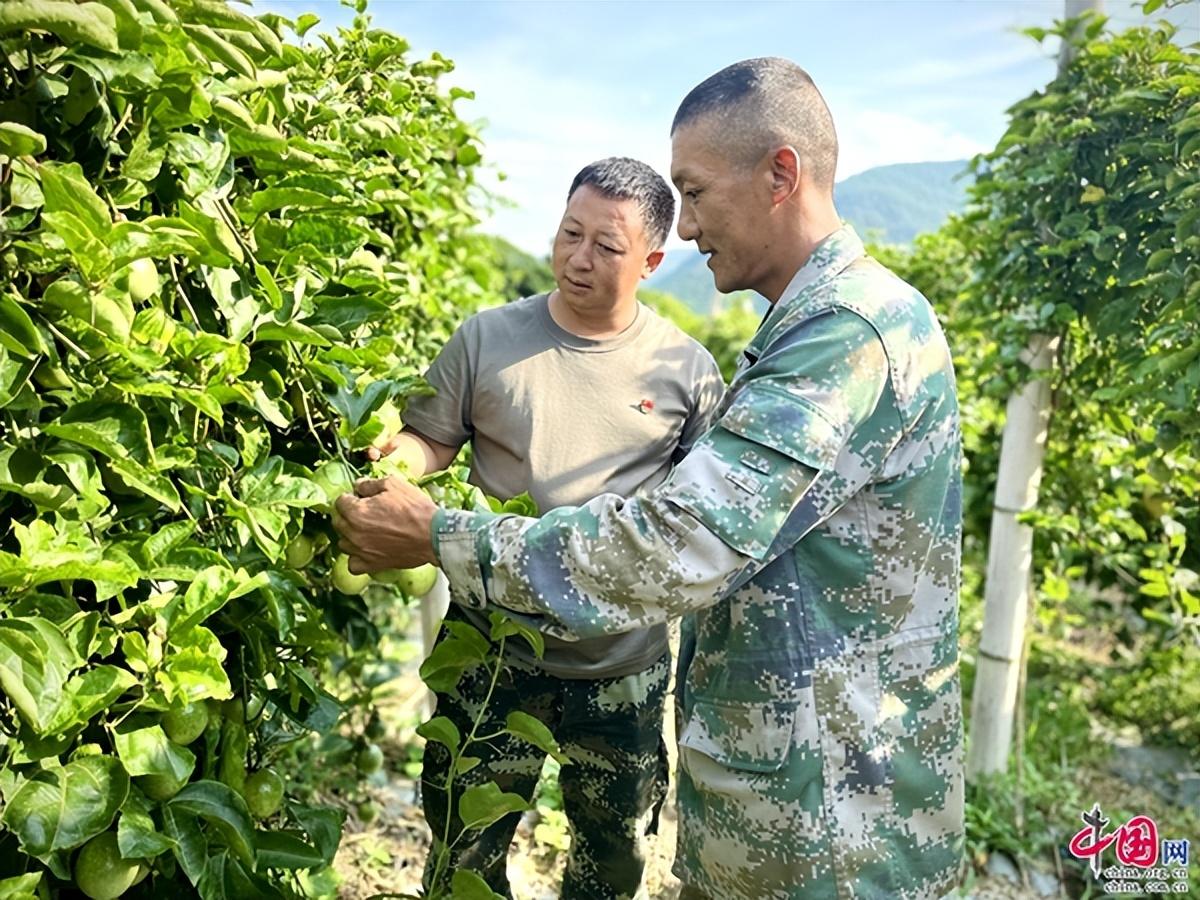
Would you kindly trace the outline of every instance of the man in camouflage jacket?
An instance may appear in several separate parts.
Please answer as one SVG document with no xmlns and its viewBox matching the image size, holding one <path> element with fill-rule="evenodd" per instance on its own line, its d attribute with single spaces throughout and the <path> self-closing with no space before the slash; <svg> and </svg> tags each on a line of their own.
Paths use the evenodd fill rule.
<svg viewBox="0 0 1200 900">
<path fill-rule="evenodd" d="M 855 233 L 838 219 L 831 199 L 837 144 L 827 107 L 806 73 L 787 60 L 756 58 L 711 75 L 684 99 L 672 129 L 672 176 L 683 200 L 678 232 L 708 254 L 718 290 L 756 289 L 773 305 L 747 349 L 716 424 L 660 487 L 630 499 L 605 494 L 578 508 L 559 508 L 537 520 L 435 509 L 420 492 L 397 481 L 365 482 L 339 502 L 343 543 L 355 572 L 437 560 L 450 580 L 454 601 L 473 608 L 492 604 L 558 636 L 584 638 L 685 616 L 679 672 L 681 706 L 678 873 L 687 898 L 921 898 L 945 895 L 955 883 L 962 851 L 961 699 L 957 667 L 957 603 L 961 526 L 960 430 L 950 354 L 934 314 L 924 297 L 867 256 Z"/>
</svg>

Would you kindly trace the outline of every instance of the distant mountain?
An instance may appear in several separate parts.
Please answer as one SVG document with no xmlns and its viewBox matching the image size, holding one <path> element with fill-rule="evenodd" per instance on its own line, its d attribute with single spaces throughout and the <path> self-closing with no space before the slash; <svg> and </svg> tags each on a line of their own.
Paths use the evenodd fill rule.
<svg viewBox="0 0 1200 900">
<path fill-rule="evenodd" d="M 855 227 L 864 238 L 887 243 L 909 244 L 918 234 L 938 229 L 949 214 L 963 209 L 967 189 L 971 183 L 966 161 L 951 161 L 889 165 L 873 168 L 839 182 L 835 187 L 835 202 L 840 214 Z"/>
<path fill-rule="evenodd" d="M 963 208 L 970 180 L 966 160 L 889 165 L 873 168 L 839 182 L 835 187 L 835 202 L 842 217 L 851 223 L 865 240 L 886 243 L 908 244 L 920 233 L 936 230 L 950 214 Z M 717 292 L 705 259 L 693 246 L 670 253 L 658 270 L 646 283 L 647 287 L 677 296 L 697 313 L 706 314 L 727 305 L 727 298 Z"/>
</svg>

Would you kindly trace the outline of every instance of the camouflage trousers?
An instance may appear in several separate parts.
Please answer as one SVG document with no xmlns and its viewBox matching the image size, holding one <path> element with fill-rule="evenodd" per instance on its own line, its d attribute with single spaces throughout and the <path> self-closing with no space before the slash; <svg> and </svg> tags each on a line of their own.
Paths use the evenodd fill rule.
<svg viewBox="0 0 1200 900">
<path fill-rule="evenodd" d="M 560 768 L 559 780 L 571 838 L 561 896 L 567 900 L 613 900 L 642 897 L 646 835 L 656 831 L 658 813 L 666 794 L 668 774 L 666 751 L 661 734 L 663 703 L 669 677 L 670 657 L 668 653 L 646 670 L 622 677 L 588 680 L 565 679 L 511 664 L 502 671 L 478 734 L 492 734 L 502 728 L 509 712 L 519 709 L 539 719 L 551 730 L 571 763 Z M 472 746 L 467 753 L 483 761 L 454 780 L 452 810 L 466 787 L 493 781 L 503 790 L 532 799 L 546 755 L 526 742 L 504 735 Z M 515 812 L 480 832 L 470 832 L 452 848 L 445 886 L 456 867 L 478 872 L 497 893 L 511 898 L 506 871 L 507 853 L 521 816 Z M 434 835 L 434 850 L 427 862 L 425 877 L 427 890 L 446 823 L 446 777 L 450 756 L 444 745 L 428 742 L 423 757 L 422 794 L 425 817 Z M 452 693 L 437 695 L 437 714 L 449 717 L 466 736 L 488 690 L 489 668 L 479 665 L 465 673 Z M 462 830 L 456 814 L 450 824 L 451 844 Z"/>
</svg>

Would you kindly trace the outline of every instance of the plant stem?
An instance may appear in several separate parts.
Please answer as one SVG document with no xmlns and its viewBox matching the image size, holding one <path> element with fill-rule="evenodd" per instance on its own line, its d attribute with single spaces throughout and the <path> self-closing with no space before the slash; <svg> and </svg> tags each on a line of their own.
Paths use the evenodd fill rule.
<svg viewBox="0 0 1200 900">
<path fill-rule="evenodd" d="M 440 882 L 448 863 L 451 850 L 461 839 L 467 829 L 462 829 L 452 843 L 449 838 L 452 819 L 453 783 L 457 764 L 467 747 L 478 740 L 477 735 L 497 685 L 500 672 L 503 668 L 503 653 L 506 637 L 501 637 L 496 652 L 496 664 L 492 672 L 487 692 L 472 724 L 471 730 L 456 752 L 451 753 L 450 765 L 444 789 L 447 804 L 441 849 L 430 884 L 431 897 L 436 897 Z"/>
</svg>

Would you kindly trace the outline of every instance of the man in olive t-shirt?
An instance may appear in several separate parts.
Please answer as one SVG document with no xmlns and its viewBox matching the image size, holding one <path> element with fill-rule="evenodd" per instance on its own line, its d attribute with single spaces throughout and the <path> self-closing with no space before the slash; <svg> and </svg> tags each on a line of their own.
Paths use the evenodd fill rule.
<svg viewBox="0 0 1200 900">
<path fill-rule="evenodd" d="M 581 504 L 604 492 L 627 496 L 656 487 L 706 429 L 724 389 L 715 361 L 701 345 L 636 300 L 637 285 L 659 265 L 675 204 L 666 182 L 648 166 L 627 158 L 610 158 L 585 167 L 575 178 L 554 243 L 553 266 L 558 289 L 476 314 L 455 333 L 426 374 L 437 395 L 412 398 L 404 413 L 405 430 L 381 449 L 391 453 L 405 440 L 416 441 L 430 471 L 446 467 L 463 444 L 472 442 L 471 484 L 504 499 L 528 491 L 541 511 Z M 662 705 L 669 673 L 666 628 L 662 626 L 570 643 L 546 635 L 544 657 L 538 661 L 520 640 L 506 644 L 506 667 L 489 701 L 485 734 L 502 728 L 508 713 L 518 708 L 544 721 L 573 763 L 560 770 L 560 782 L 572 838 L 563 887 L 564 899 L 636 897 L 644 867 L 643 840 L 666 790 L 665 751 L 661 737 Z M 455 777 L 455 792 L 488 781 L 529 798 L 545 757 L 530 745 L 506 736 L 491 742 L 479 766 Z M 462 866 L 478 871 L 498 893 L 508 893 L 505 857 L 520 815 L 514 814 L 457 842 L 449 871 Z M 453 691 L 437 696 L 437 709 L 466 733 L 490 685 L 479 668 L 465 674 Z M 445 825 L 446 748 L 430 742 L 424 756 L 425 810 L 437 847 Z M 446 616 L 490 632 L 487 617 L 453 605 Z M 461 826 L 453 821 L 452 842 Z"/>
</svg>

